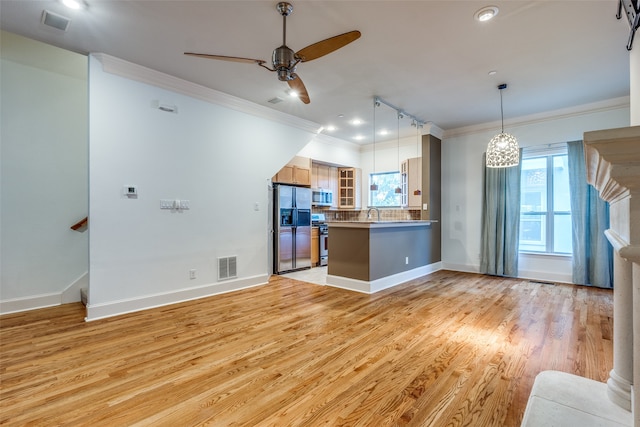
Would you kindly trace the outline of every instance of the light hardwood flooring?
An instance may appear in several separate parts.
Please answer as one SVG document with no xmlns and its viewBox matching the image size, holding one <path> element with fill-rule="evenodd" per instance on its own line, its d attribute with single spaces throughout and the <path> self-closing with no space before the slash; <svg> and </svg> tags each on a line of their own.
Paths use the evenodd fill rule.
<svg viewBox="0 0 640 427">
<path fill-rule="evenodd" d="M 373 295 L 367 295 L 276 276 L 264 286 L 107 319 L 85 323 L 83 305 L 73 304 L 0 317 L 0 425 L 84 426 L 186 426 L 199 425 L 226 426 L 516 426 L 520 424 L 535 375 L 543 370 L 556 369 L 605 382 L 612 365 L 612 291 L 568 285 L 547 285 L 518 280 L 446 271 L 441 271 Z"/>
</svg>

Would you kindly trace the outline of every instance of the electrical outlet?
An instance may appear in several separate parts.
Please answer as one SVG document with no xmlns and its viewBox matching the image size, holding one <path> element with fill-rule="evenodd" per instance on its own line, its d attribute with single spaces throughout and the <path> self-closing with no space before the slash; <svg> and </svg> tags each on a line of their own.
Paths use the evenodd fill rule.
<svg viewBox="0 0 640 427">
<path fill-rule="evenodd" d="M 189 269 L 189 277 L 191 280 L 196 279 L 196 271 L 195 269 L 191 269 L 190 271 Z"/>
</svg>

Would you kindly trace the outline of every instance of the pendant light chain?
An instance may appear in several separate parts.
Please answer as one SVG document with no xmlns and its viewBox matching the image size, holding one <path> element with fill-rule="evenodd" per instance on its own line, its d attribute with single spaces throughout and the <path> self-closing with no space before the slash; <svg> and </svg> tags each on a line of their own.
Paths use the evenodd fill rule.
<svg viewBox="0 0 640 427">
<path fill-rule="evenodd" d="M 375 175 L 376 169 L 375 163 L 376 157 L 376 146 L 375 148 L 376 140 L 376 109 L 379 105 L 379 102 L 374 97 L 373 106 L 373 175 L 371 179 L 370 187 L 370 191 L 378 191 L 378 186 L 373 180 Z"/>
<path fill-rule="evenodd" d="M 504 133 L 504 119 L 503 106 L 503 102 L 502 89 L 500 89 L 500 96 L 501 104 L 500 102 L 501 108 L 501 133 Z"/>
<path fill-rule="evenodd" d="M 486 153 L 486 166 L 490 168 L 502 168 L 515 166 L 519 164 L 519 148 L 517 140 L 513 135 L 504 132 L 504 117 L 503 98 L 502 91 L 507 88 L 507 84 L 503 83 L 498 86 L 500 93 L 501 125 L 501 132 L 493 137 L 489 143 Z"/>
<path fill-rule="evenodd" d="M 397 117 L 397 163 L 398 167 L 400 167 L 400 163 L 399 158 L 400 158 L 399 149 L 400 144 L 399 146 L 400 119 L 404 117 L 403 116 L 402 113 L 398 112 Z M 397 194 L 401 194 L 402 190 L 401 186 L 398 186 L 395 190 L 396 195 Z"/>
</svg>

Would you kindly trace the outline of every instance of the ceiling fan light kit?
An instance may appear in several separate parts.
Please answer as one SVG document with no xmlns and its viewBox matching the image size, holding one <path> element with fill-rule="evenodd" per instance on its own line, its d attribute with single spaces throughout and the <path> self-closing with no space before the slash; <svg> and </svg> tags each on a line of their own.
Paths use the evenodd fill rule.
<svg viewBox="0 0 640 427">
<path fill-rule="evenodd" d="M 516 166 L 519 164 L 519 147 L 516 138 L 512 135 L 504 132 L 504 119 L 502 97 L 502 91 L 507 88 L 507 84 L 504 83 L 499 85 L 501 104 L 501 132 L 492 138 L 488 145 L 486 155 L 486 167 L 493 168 L 502 168 Z"/>
<path fill-rule="evenodd" d="M 295 52 L 286 45 L 286 18 L 293 12 L 293 6 L 286 2 L 278 2 L 275 9 L 283 16 L 283 44 L 272 51 L 272 67 L 267 66 L 265 60 L 188 52 L 183 53 L 187 55 L 210 59 L 222 60 L 235 62 L 254 63 L 272 72 L 276 72 L 279 80 L 287 82 L 290 88 L 297 93 L 299 99 L 307 105 L 311 102 L 305 86 L 301 79 L 295 72 L 298 64 L 319 58 L 341 48 L 361 37 L 360 31 L 355 30 L 326 39 L 315 43 Z"/>
</svg>

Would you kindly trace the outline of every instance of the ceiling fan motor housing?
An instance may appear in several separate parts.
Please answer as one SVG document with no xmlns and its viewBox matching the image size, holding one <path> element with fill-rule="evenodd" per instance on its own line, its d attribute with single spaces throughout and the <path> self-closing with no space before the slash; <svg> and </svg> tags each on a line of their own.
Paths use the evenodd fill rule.
<svg viewBox="0 0 640 427">
<path fill-rule="evenodd" d="M 294 78 L 290 75 L 295 72 L 295 68 L 298 62 L 295 57 L 295 52 L 285 45 L 283 45 L 273 50 L 272 58 L 273 68 L 277 71 L 278 77 L 280 81 L 288 81 Z"/>
</svg>

